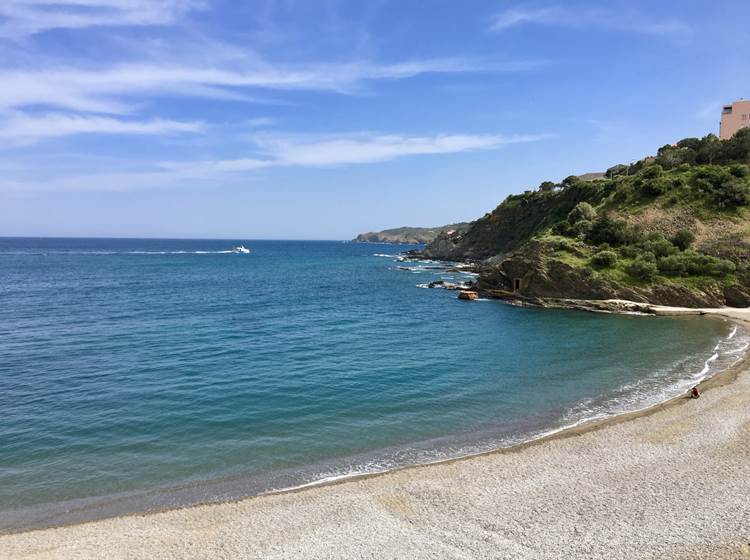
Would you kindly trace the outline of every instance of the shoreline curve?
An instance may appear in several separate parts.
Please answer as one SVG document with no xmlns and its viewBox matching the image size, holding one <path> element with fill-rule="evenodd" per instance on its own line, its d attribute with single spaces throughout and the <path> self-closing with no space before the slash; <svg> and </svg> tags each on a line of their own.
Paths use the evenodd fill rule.
<svg viewBox="0 0 750 560">
<path fill-rule="evenodd" d="M 323 488 L 388 476 L 393 474 L 451 464 L 497 455 L 513 454 L 557 440 L 564 440 L 651 415 L 659 411 L 691 402 L 685 395 L 679 395 L 637 410 L 619 413 L 603 418 L 588 419 L 571 426 L 564 426 L 516 444 L 438 460 L 395 467 L 380 471 L 346 474 L 324 478 L 293 486 L 226 499 L 200 500 L 190 503 L 130 511 L 108 515 L 104 514 L 69 522 L 32 524 L 28 527 L 0 531 L 0 540 L 4 536 L 21 535 L 52 530 L 84 526 L 110 520 L 134 517 L 145 517 L 179 511 L 256 501 L 271 497 L 297 494 L 318 488 Z M 670 307 L 650 305 L 650 313 L 661 316 L 696 315 L 725 319 L 750 329 L 750 309 L 730 308 L 709 308 L 703 309 Z M 741 371 L 750 368 L 750 347 L 732 366 L 714 373 L 697 384 L 701 392 L 728 385 L 736 380 Z M 169 492 L 170 488 L 152 491 L 157 492 Z M 103 503 L 107 502 L 107 497 L 102 497 Z"/>
</svg>

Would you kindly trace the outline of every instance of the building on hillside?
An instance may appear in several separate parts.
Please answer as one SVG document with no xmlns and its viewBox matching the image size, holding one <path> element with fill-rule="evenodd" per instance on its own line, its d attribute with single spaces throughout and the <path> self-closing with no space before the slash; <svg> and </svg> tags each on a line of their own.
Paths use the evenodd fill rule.
<svg viewBox="0 0 750 560">
<path fill-rule="evenodd" d="M 722 109 L 720 127 L 720 138 L 723 140 L 731 138 L 738 130 L 746 127 L 750 127 L 750 100 L 741 99 L 729 105 L 725 105 Z"/>
</svg>

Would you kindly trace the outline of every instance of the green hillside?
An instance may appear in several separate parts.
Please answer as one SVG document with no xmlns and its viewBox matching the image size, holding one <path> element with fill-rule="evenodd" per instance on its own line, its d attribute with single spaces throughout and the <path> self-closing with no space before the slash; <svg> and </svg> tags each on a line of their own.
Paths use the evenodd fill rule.
<svg viewBox="0 0 750 560">
<path fill-rule="evenodd" d="M 357 242 L 384 243 L 407 244 L 424 244 L 432 242 L 439 234 L 446 232 L 453 234 L 464 232 L 468 227 L 469 223 L 458 223 L 434 228 L 404 227 L 385 230 L 378 232 L 369 232 L 360 234 L 352 241 Z"/>
<path fill-rule="evenodd" d="M 464 232 L 440 235 L 424 250 L 427 257 L 455 260 L 472 260 L 484 264 L 479 287 L 486 290 L 512 291 L 521 296 L 567 298 L 619 298 L 675 305 L 750 305 L 750 130 L 743 130 L 730 140 L 722 141 L 712 134 L 701 139 L 691 138 L 661 148 L 656 155 L 629 165 L 615 165 L 601 178 L 588 181 L 572 176 L 559 183 L 545 182 L 536 190 L 508 197 L 501 205 L 475 222 Z"/>
</svg>

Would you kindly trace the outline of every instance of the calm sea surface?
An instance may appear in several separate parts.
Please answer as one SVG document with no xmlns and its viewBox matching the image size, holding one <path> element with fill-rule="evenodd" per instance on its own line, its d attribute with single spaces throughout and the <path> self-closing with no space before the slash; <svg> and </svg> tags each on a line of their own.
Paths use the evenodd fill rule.
<svg viewBox="0 0 750 560">
<path fill-rule="evenodd" d="M 391 246 L 329 242 L 180 240 L 0 239 L 0 531 L 127 511 L 245 495 L 360 472 L 369 472 L 469 453 L 519 441 L 590 418 L 642 407 L 687 389 L 698 379 L 735 361 L 748 340 L 723 321 L 695 318 L 653 318 L 514 308 L 494 301 L 459 302 L 450 291 L 420 289 L 416 286 L 437 278 L 466 279 L 434 268 L 435 263 L 398 263 Z M 254 250 L 248 255 L 225 252 L 241 242 Z"/>
</svg>

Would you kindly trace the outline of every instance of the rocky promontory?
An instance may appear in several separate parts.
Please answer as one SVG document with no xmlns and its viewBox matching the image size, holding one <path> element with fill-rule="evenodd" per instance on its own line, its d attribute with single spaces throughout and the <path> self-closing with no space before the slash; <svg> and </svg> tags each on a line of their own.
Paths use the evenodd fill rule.
<svg viewBox="0 0 750 560">
<path fill-rule="evenodd" d="M 474 263 L 480 274 L 475 289 L 485 297 L 497 297 L 532 305 L 575 300 L 627 300 L 649 304 L 686 307 L 750 307 L 750 128 L 723 142 L 711 134 L 703 139 L 691 138 L 661 148 L 656 155 L 629 165 L 615 165 L 604 175 L 585 179 L 571 176 L 558 183 L 544 182 L 537 189 L 510 196 L 495 209 L 460 231 L 442 231 L 422 251 L 423 258 Z"/>
<path fill-rule="evenodd" d="M 384 230 L 377 232 L 369 232 L 360 234 L 352 241 L 360 243 L 379 243 L 402 244 L 424 244 L 431 243 L 438 235 L 443 234 L 451 235 L 465 231 L 469 227 L 469 223 L 458 223 L 434 228 L 404 227 Z"/>
</svg>

